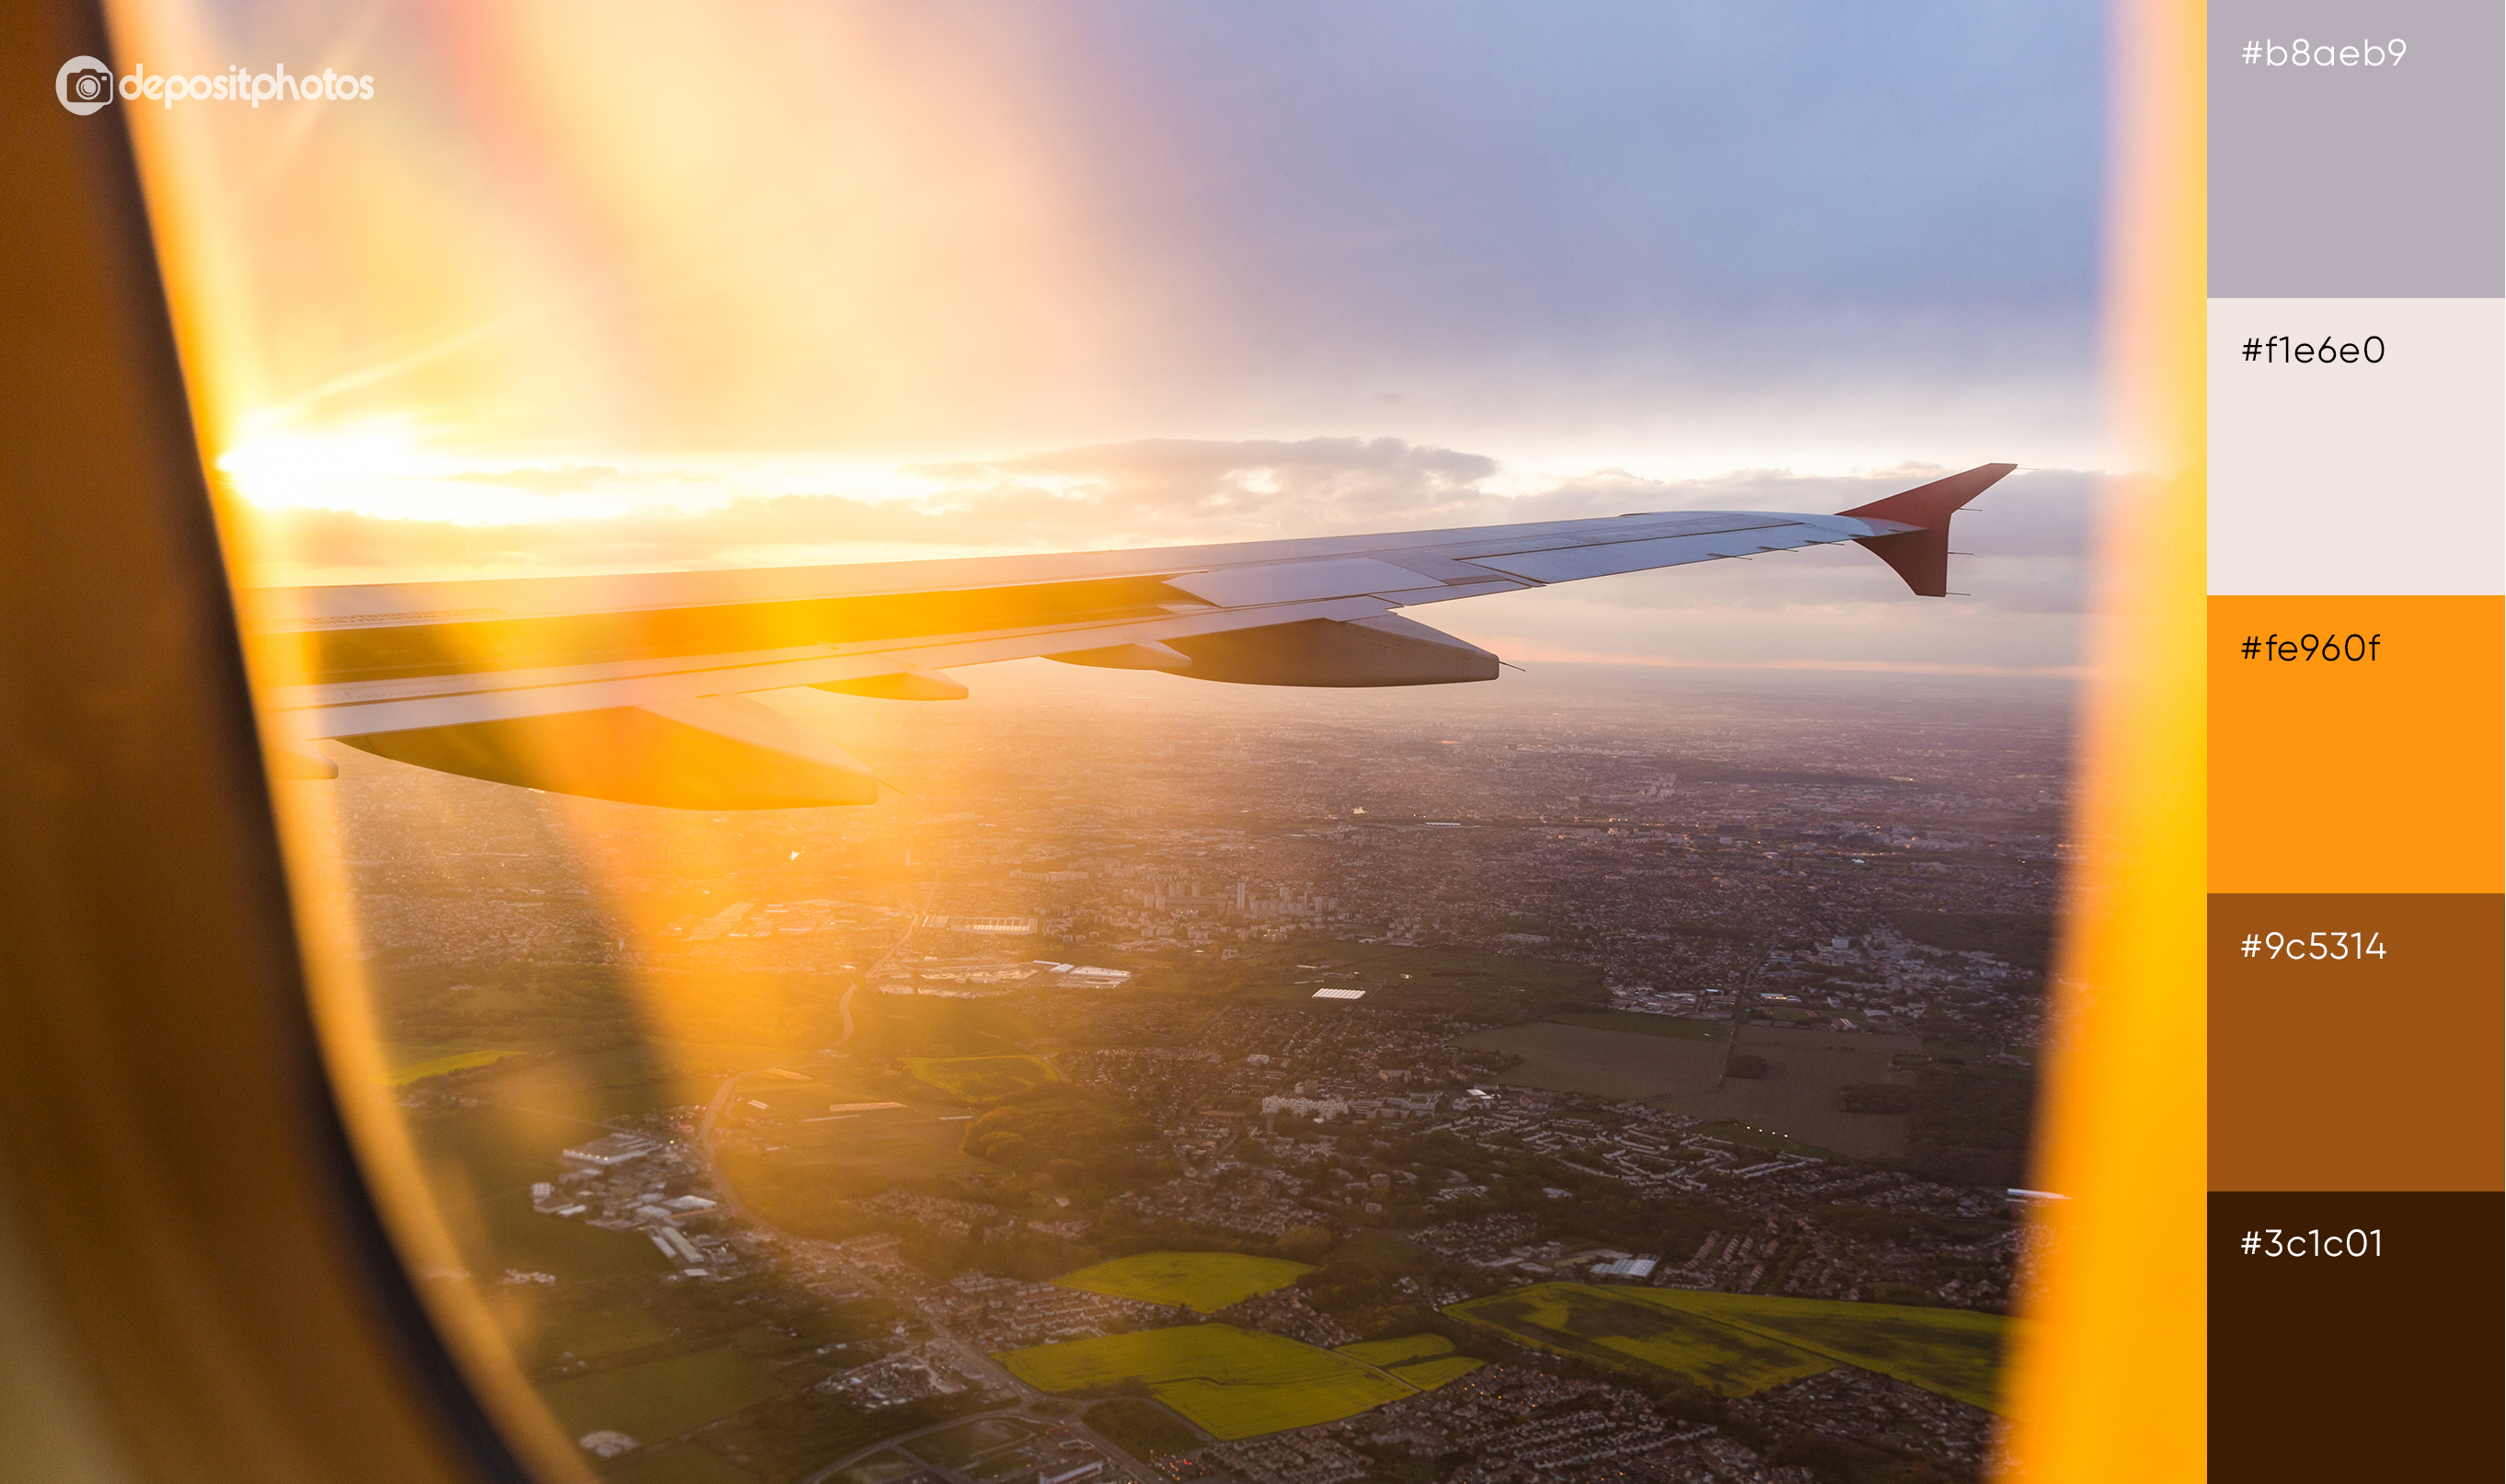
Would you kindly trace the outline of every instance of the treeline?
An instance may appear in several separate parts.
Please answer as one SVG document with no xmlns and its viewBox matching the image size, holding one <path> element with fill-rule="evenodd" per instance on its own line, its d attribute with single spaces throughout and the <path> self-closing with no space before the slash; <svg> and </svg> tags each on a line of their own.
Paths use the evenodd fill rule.
<svg viewBox="0 0 2506 1484">
<path fill-rule="evenodd" d="M 1916 1096 L 1915 1087 L 1898 1083 L 1865 1083 L 1846 1085 L 1839 1090 L 1835 1103 L 1840 1110 L 1857 1113 L 1892 1115 L 1913 1112 Z"/>
<path fill-rule="evenodd" d="M 2024 1182 L 2034 1115 L 2035 1079 L 1931 1068 L 1920 1073 L 1913 1089 L 1907 1142 L 1907 1165 L 1917 1173 L 1948 1183 L 2011 1186 Z"/>
<path fill-rule="evenodd" d="M 930 1277 L 945 1279 L 968 1272 L 981 1272 L 1026 1282 L 1042 1282 L 1104 1259 L 1098 1248 L 1020 1226 L 987 1229 L 961 1238 L 916 1226 L 909 1226 L 900 1233 L 899 1256 Z"/>
<path fill-rule="evenodd" d="M 1091 1240 L 1102 1261 L 1151 1251 L 1228 1251 L 1306 1262 L 1315 1261 L 1338 1244 L 1339 1236 L 1332 1227 L 1320 1225 L 1295 1227 L 1275 1239 L 1200 1228 L 1176 1217 L 1142 1218 L 1128 1211 L 1117 1209 L 1102 1213 L 1091 1230 Z"/>
<path fill-rule="evenodd" d="M 834 977 L 788 970 L 710 973 L 640 972 L 604 964 L 517 963 L 480 972 L 477 982 L 444 983 L 445 969 L 410 970 L 387 977 L 379 992 L 386 1033 L 393 1040 L 412 1043 L 519 1041 L 578 1046 L 665 1034 L 673 1039 L 801 1047 L 829 1044 L 841 1032 L 835 1007 L 842 983 Z"/>
<path fill-rule="evenodd" d="M 803 1237 L 838 1242 L 875 1230 L 877 1223 L 849 1204 L 883 1189 L 890 1182 L 842 1165 L 771 1158 L 753 1148 L 731 1146 L 720 1149 L 717 1160 L 721 1176 L 750 1213 L 767 1223 Z"/>
<path fill-rule="evenodd" d="M 1890 923 L 1905 936 L 1915 943 L 1955 952 L 1987 952 L 2013 965 L 2042 974 L 2049 969 L 2054 954 L 2057 920 L 2053 914 L 2029 913 L 1904 911 L 1888 914 Z"/>
<path fill-rule="evenodd" d="M 1031 1099 L 995 1107 L 970 1122 L 960 1143 L 964 1153 L 1003 1166 L 1061 1193 L 1093 1201 L 1162 1176 L 1171 1161 L 1164 1156 L 1156 1125 L 1130 1110 L 1077 1089 L 1054 1088 Z"/>
</svg>

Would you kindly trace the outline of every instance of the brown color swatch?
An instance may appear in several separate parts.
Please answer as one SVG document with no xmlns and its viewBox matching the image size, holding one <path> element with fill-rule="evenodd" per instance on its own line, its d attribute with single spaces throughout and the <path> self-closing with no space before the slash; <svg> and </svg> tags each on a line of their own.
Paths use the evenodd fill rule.
<svg viewBox="0 0 2506 1484">
<path fill-rule="evenodd" d="M 2506 1100 L 2506 995 L 2501 995 L 2506 899 L 2496 895 L 2219 895 L 2209 898 L 2209 1186 L 2214 1190 L 2499 1190 L 2506 1187 L 2506 1139 L 2499 1112 Z M 2296 961 L 2241 952 L 2245 935 L 2305 935 L 2319 931 L 2377 934 L 2385 957 Z"/>
</svg>

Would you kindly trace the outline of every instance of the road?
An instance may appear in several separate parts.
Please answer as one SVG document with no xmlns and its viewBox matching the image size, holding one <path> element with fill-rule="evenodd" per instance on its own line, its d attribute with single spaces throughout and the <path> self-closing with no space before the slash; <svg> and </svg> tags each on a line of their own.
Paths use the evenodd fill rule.
<svg viewBox="0 0 2506 1484">
<path fill-rule="evenodd" d="M 737 1088 L 749 1072 L 735 1072 L 727 1078 L 707 1105 L 695 1136 L 703 1173 L 723 1194 L 725 1204 L 737 1215 L 746 1215 L 729 1182 L 722 1178 L 716 1164 L 715 1140 L 718 1120 L 734 1100 Z M 855 1028 L 850 1002 L 861 987 L 910 946 L 935 900 L 941 882 L 936 869 L 919 909 L 899 936 L 845 988 L 838 1004 L 842 1030 L 835 1044 L 840 1047 L 851 1040 Z"/>
<path fill-rule="evenodd" d="M 835 1044 L 841 1046 L 851 1040 L 855 1028 L 850 1006 L 852 998 L 860 987 L 900 954 L 913 939 L 922 921 L 929 916 L 941 883 L 937 869 L 913 920 L 900 936 L 871 964 L 857 975 L 840 998 L 839 1007 L 842 1030 Z"/>
<path fill-rule="evenodd" d="M 802 1484 L 820 1484 L 860 1460 L 907 1440 L 984 1417 L 1026 1417 L 1028 1403 L 1058 1399 L 1023 1382 L 973 1345 L 928 1320 L 910 1297 L 890 1293 L 900 1312 L 913 1314 L 931 1330 L 934 1346 L 952 1353 L 958 1369 L 970 1379 L 1019 1397 L 1019 1406 L 997 1408 L 890 1437 L 841 1457 L 806 1476 Z M 721 1176 L 716 1162 L 715 1138 L 720 1117 L 733 1104 L 751 1070 L 729 1075 L 706 1105 L 695 1140 L 703 1171 L 727 1210 L 786 1251 L 815 1259 L 817 1266 L 836 1260 L 833 1244 L 801 1237 L 768 1223 L 741 1206 L 735 1189 Z M 836 1043 L 839 1048 L 850 1040 L 855 1029 L 850 1004 L 859 988 L 905 951 L 935 899 L 940 883 L 936 873 L 913 923 L 846 988 L 838 1004 L 842 1030 Z M 1078 1436 L 1093 1444 L 1113 1468 L 1128 1470 L 1135 1479 L 1155 1479 L 1148 1466 L 1077 1421 L 1064 1424 Z M 949 1478 L 959 1477 L 953 1470 L 937 1469 Z"/>
<path fill-rule="evenodd" d="M 900 1312 L 917 1318 L 931 1332 L 930 1349 L 946 1352 L 952 1367 L 978 1385 L 1017 1396 L 1016 1405 L 988 1409 L 892 1436 L 848 1453 L 805 1476 L 802 1484 L 822 1484 L 842 1469 L 896 1444 L 964 1423 L 990 1417 L 1018 1417 L 1030 1422 L 1038 1420 L 1025 1410 L 1031 1403 L 1059 1399 L 1020 1380 L 981 1349 L 931 1321 L 908 1294 L 885 1292 Z M 1077 1436 L 1094 1445 L 1113 1468 L 1127 1470 L 1140 1481 L 1156 1478 L 1147 1466 L 1079 1421 L 1060 1422 Z M 773 1236 L 783 1248 L 820 1265 L 841 1261 L 835 1244 L 798 1237 L 760 1222 L 755 1225 Z M 848 1280 L 861 1283 L 866 1277 L 857 1265 L 844 1262 Z M 953 1480 L 962 1478 L 956 1471 L 934 1466 L 936 1471 Z"/>
</svg>

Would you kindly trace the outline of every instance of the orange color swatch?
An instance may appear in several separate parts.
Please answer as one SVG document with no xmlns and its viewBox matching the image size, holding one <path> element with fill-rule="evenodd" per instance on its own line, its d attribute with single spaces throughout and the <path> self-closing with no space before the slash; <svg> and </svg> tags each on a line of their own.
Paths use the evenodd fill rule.
<svg viewBox="0 0 2506 1484">
<path fill-rule="evenodd" d="M 2214 597 L 2209 599 L 2209 888 L 2214 892 L 2497 892 L 2506 887 L 2501 861 L 2501 756 L 2506 756 L 2506 600 L 2495 597 Z M 2344 657 L 2322 659 L 2329 643 Z"/>
</svg>

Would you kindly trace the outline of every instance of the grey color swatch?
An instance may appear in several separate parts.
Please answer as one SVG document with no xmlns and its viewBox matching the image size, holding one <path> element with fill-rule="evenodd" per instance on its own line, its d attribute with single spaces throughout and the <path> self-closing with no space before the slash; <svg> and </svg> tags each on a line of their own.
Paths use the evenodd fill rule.
<svg viewBox="0 0 2506 1484">
<path fill-rule="evenodd" d="M 2506 6 L 2486 0 L 2216 0 L 2209 7 L 2208 293 L 2214 297 L 2491 297 L 2506 294 Z M 2300 38 L 2332 50 L 2330 66 L 2295 66 L 2290 50 Z M 2386 47 L 2396 37 L 2408 43 L 2402 61 L 2370 66 L 2369 45 Z M 2249 42 L 2266 46 L 2262 60 L 2243 59 Z"/>
</svg>

